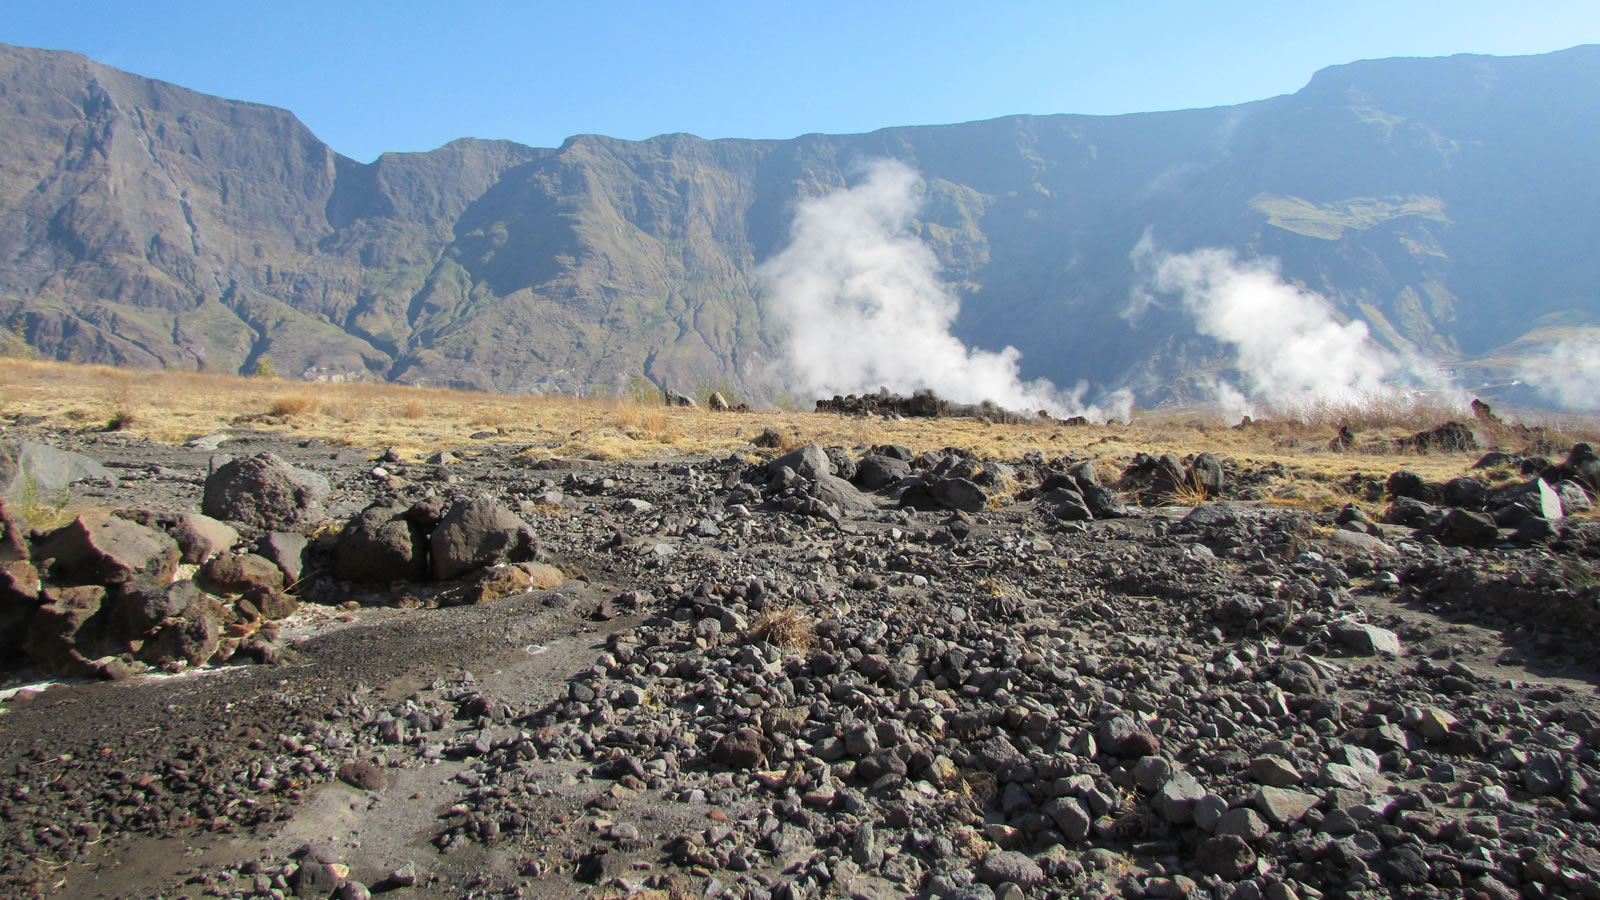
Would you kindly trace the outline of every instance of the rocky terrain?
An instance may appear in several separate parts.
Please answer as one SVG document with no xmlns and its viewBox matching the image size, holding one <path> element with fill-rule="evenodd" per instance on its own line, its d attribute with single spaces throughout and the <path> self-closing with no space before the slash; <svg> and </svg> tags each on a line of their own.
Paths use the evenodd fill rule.
<svg viewBox="0 0 1600 900">
<path fill-rule="evenodd" d="M 28 458 L 31 480 L 7 473 L 0 644 L 9 667 L 0 723 L 0 888 L 7 896 L 124 897 L 881 897 L 1600 897 L 1600 706 L 1592 646 L 1600 633 L 1600 522 L 1587 516 L 1600 464 L 1588 444 L 1551 458 L 1494 453 L 1441 484 L 1405 472 L 1350 483 L 1350 505 L 1322 511 L 1262 501 L 1283 465 L 1198 457 L 986 460 L 952 447 L 757 448 L 726 458 L 622 462 L 545 459 L 525 446 L 481 441 L 422 461 L 237 430 L 177 447 L 41 424 L 7 427 L 8 459 Z M 69 509 L 55 503 L 54 478 L 72 482 Z"/>
</svg>

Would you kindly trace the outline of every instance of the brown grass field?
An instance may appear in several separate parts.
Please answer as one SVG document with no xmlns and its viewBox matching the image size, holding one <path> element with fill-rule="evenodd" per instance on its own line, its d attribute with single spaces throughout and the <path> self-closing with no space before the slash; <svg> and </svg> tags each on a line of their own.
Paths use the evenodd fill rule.
<svg viewBox="0 0 1600 900">
<path fill-rule="evenodd" d="M 893 442 L 919 451 L 958 446 L 992 458 L 1017 459 L 1027 453 L 1098 460 L 1116 471 L 1138 452 L 1190 454 L 1208 451 L 1248 466 L 1280 461 L 1292 474 L 1276 492 L 1282 502 L 1322 505 L 1343 500 L 1335 484 L 1354 474 L 1380 478 L 1401 467 L 1438 480 L 1464 473 L 1482 453 L 1395 453 L 1388 442 L 1455 418 L 1472 424 L 1471 415 L 1399 399 L 1345 407 L 1327 406 L 1276 416 L 1240 430 L 1195 412 L 1135 413 L 1133 424 L 1070 426 L 1048 421 L 996 425 L 968 419 L 890 420 L 774 410 L 740 414 L 648 406 L 620 399 L 488 394 L 375 383 L 315 383 L 201 373 L 136 370 L 0 358 L 0 417 L 39 416 L 58 427 L 113 430 L 172 444 L 215 432 L 242 429 L 298 435 L 340 445 L 372 449 L 392 448 L 412 459 L 441 449 L 471 448 L 473 433 L 495 432 L 488 440 L 534 446 L 530 454 L 601 459 L 649 459 L 735 453 L 755 457 L 750 439 L 769 427 L 779 430 L 787 447 L 814 441 L 857 448 Z M 1547 427 L 1551 444 L 1561 447 L 1600 436 L 1600 422 L 1572 418 L 1527 421 Z M 1480 435 L 1499 450 L 1523 451 L 1529 437 L 1514 428 L 1481 428 Z M 1342 422 L 1358 432 L 1356 450 L 1336 453 L 1326 448 Z"/>
</svg>

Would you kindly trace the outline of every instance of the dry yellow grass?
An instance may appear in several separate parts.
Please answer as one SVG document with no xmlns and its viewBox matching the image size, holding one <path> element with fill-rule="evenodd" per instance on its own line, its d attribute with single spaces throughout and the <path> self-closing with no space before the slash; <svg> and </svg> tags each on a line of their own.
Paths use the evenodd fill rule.
<svg viewBox="0 0 1600 900">
<path fill-rule="evenodd" d="M 317 397 L 309 393 L 302 392 L 278 397 L 274 400 L 268 411 L 273 415 L 287 418 L 305 416 L 317 411 L 321 405 Z"/>
<path fill-rule="evenodd" d="M 486 440 L 537 446 L 536 455 L 624 459 L 753 452 L 748 441 L 769 426 L 780 433 L 785 449 L 813 441 L 856 448 L 888 443 L 905 445 L 917 452 L 956 446 L 987 456 L 1013 460 L 1026 454 L 1096 460 L 1113 473 L 1139 452 L 1188 454 L 1208 451 L 1251 467 L 1281 461 L 1293 474 L 1281 500 L 1305 503 L 1332 502 L 1342 496 L 1336 485 L 1352 476 L 1381 477 L 1402 467 L 1437 480 L 1462 474 L 1480 453 L 1430 454 L 1396 453 L 1389 442 L 1444 420 L 1418 409 L 1419 421 L 1406 421 L 1398 410 L 1373 410 L 1365 417 L 1354 452 L 1329 451 L 1339 421 L 1355 421 L 1354 410 L 1343 417 L 1261 421 L 1244 430 L 1179 414 L 1141 414 L 1134 425 L 1068 427 L 1043 420 L 1006 425 L 961 419 L 891 421 L 776 410 L 744 414 L 652 406 L 615 398 L 503 395 L 365 383 L 320 384 L 187 372 L 155 372 L 0 358 L 0 415 L 35 415 L 71 427 L 104 427 L 115 420 L 127 433 L 171 444 L 229 428 L 284 433 L 362 448 L 392 448 L 412 457 L 473 444 L 472 433 L 495 432 Z M 1593 439 L 1600 431 L 1592 420 L 1560 419 L 1561 440 Z M 1515 434 L 1508 430 L 1492 436 L 1510 450 L 1522 449 Z"/>
</svg>

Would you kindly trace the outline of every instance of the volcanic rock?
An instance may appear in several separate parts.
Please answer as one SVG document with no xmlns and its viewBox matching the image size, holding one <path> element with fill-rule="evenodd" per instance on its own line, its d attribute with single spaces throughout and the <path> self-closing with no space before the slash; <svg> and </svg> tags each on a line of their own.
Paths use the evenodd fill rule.
<svg viewBox="0 0 1600 900">
<path fill-rule="evenodd" d="M 430 537 L 433 572 L 437 579 L 446 580 L 475 569 L 499 563 L 532 560 L 536 552 L 533 532 L 529 525 L 492 498 L 481 496 L 453 504 Z"/>
<path fill-rule="evenodd" d="M 1243 838 L 1236 835 L 1222 835 L 1206 838 L 1197 846 L 1194 857 L 1195 863 L 1202 871 L 1230 881 L 1238 881 L 1254 871 L 1257 863 L 1257 855 Z"/>
<path fill-rule="evenodd" d="M 199 577 L 208 590 L 217 594 L 244 594 L 254 591 L 276 592 L 283 588 L 283 573 L 276 564 L 265 558 L 252 553 L 230 554 L 215 557 L 200 568 Z"/>
<path fill-rule="evenodd" d="M 109 514 L 96 512 L 82 515 L 38 541 L 33 548 L 34 560 L 53 559 L 52 576 L 67 584 L 91 584 L 112 585 L 124 583 L 140 575 L 146 575 L 162 580 L 171 580 L 181 556 L 178 544 L 165 533 Z"/>
<path fill-rule="evenodd" d="M 396 581 L 422 581 L 428 574 L 428 542 L 421 528 L 409 521 L 404 506 L 374 503 L 349 520 L 340 533 L 335 552 L 334 576 L 347 581 L 385 584 Z"/>
<path fill-rule="evenodd" d="M 53 501 L 75 482 L 91 480 L 114 485 L 116 479 L 112 472 L 97 461 L 83 454 L 63 450 L 30 440 L 10 441 L 0 441 L 0 498 L 14 500 L 25 493 L 32 493 L 45 502 Z"/>
<path fill-rule="evenodd" d="M 305 564 L 304 556 L 308 543 L 304 535 L 292 532 L 273 531 L 263 536 L 256 546 L 256 553 L 273 561 L 284 574 L 286 584 L 292 585 L 301 580 Z"/>
<path fill-rule="evenodd" d="M 1383 654 L 1396 655 L 1400 652 L 1401 646 L 1397 635 L 1392 631 L 1368 624 L 1355 622 L 1341 622 L 1334 627 L 1334 635 L 1341 644 L 1357 655 L 1370 656 Z"/>
<path fill-rule="evenodd" d="M 1443 532 L 1461 543 L 1473 546 L 1490 546 L 1501 538 L 1495 521 L 1484 514 L 1457 508 L 1447 512 L 1442 523 Z"/>
<path fill-rule="evenodd" d="M 911 471 L 909 463 L 896 458 L 874 454 L 868 454 L 860 459 L 857 465 L 854 482 L 864 490 L 877 490 L 894 484 L 909 476 Z"/>
<path fill-rule="evenodd" d="M 1119 494 L 1111 488 L 1095 484 L 1089 484 L 1082 488 L 1082 495 L 1085 504 L 1095 519 L 1105 519 L 1120 518 L 1129 515 L 1128 507 Z"/>
<path fill-rule="evenodd" d="M 202 510 L 208 516 L 257 528 L 276 530 L 303 531 L 320 522 L 325 516 L 324 504 L 329 493 L 329 483 L 326 476 L 292 467 L 271 453 L 262 453 L 254 457 L 232 460 L 216 468 L 205 480 Z"/>
<path fill-rule="evenodd" d="M 176 541 L 182 553 L 181 562 L 188 564 L 199 564 L 231 549 L 239 542 L 240 537 L 238 531 L 223 522 L 209 516 L 193 513 L 186 513 L 176 516 L 166 530 Z"/>
<path fill-rule="evenodd" d="M 43 589 L 41 597 L 45 604 L 35 610 L 30 620 L 26 649 L 31 657 L 51 669 L 64 674 L 86 674 L 86 657 L 100 655 L 92 650 L 86 654 L 80 651 L 89 649 L 91 640 L 103 636 L 104 622 L 97 630 L 100 634 L 80 634 L 88 623 L 99 614 L 107 595 L 106 588 L 96 585 Z"/>
<path fill-rule="evenodd" d="M 184 579 L 169 583 L 162 579 L 149 576 L 141 576 L 119 586 L 115 600 L 117 626 L 128 637 L 140 636 L 166 620 L 180 615 L 199 598 L 199 589 L 193 581 Z"/>
<path fill-rule="evenodd" d="M 1206 452 L 1198 455 L 1193 461 L 1189 469 L 1188 480 L 1190 484 L 1204 491 L 1206 497 L 1214 499 L 1222 497 L 1225 477 L 1222 461 L 1212 453 Z"/>
<path fill-rule="evenodd" d="M 928 485 L 929 494 L 936 503 L 945 508 L 965 512 L 978 512 L 984 509 L 988 501 L 988 494 L 975 483 L 965 478 L 945 478 L 932 481 Z"/>
</svg>

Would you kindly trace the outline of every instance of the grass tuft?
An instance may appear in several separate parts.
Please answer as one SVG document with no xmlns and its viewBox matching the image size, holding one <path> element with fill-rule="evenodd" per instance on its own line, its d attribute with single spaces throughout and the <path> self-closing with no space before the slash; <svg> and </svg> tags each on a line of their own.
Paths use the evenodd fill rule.
<svg viewBox="0 0 1600 900">
<path fill-rule="evenodd" d="M 751 630 L 750 637 L 788 650 L 803 651 L 811 649 L 816 643 L 815 621 L 795 606 L 764 613 Z"/>
<path fill-rule="evenodd" d="M 1184 506 L 1192 507 L 1201 505 L 1213 499 L 1205 487 L 1192 474 L 1180 482 L 1177 487 L 1160 498 L 1163 505 Z"/>
</svg>

